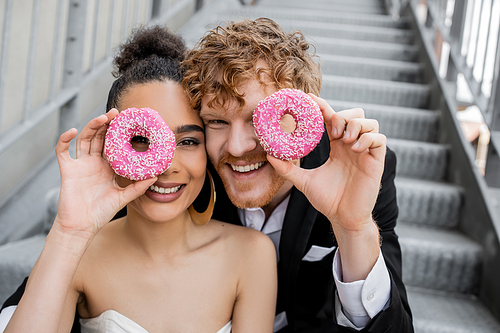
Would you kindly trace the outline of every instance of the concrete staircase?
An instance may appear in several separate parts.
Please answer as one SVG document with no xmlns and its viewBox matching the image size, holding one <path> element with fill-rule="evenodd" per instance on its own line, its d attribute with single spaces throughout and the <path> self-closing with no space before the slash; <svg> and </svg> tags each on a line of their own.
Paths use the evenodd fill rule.
<svg viewBox="0 0 500 333">
<path fill-rule="evenodd" d="M 427 110 L 432 90 L 423 77 L 423 65 L 417 62 L 418 48 L 414 43 L 414 34 L 406 17 L 395 20 L 387 14 L 382 1 L 376 0 L 260 0 L 253 6 L 234 6 L 228 2 L 205 11 L 192 21 L 199 24 L 200 29 L 191 26 L 183 32 L 189 42 L 193 43 L 202 36 L 207 27 L 199 23 L 205 17 L 211 24 L 246 17 L 250 18 L 267 17 L 274 19 L 287 31 L 301 30 L 314 45 L 321 60 L 323 78 L 322 95 L 336 111 L 358 106 L 364 109 L 367 117 L 378 119 L 381 132 L 388 136 L 388 146 L 397 153 L 398 160 L 396 183 L 400 212 L 397 229 L 403 253 L 403 278 L 407 287 L 416 332 L 500 332 L 500 325 L 478 298 L 483 247 L 458 230 L 460 219 L 464 189 L 446 181 L 447 164 L 451 148 L 437 141 L 440 128 L 440 110 Z"/>
</svg>

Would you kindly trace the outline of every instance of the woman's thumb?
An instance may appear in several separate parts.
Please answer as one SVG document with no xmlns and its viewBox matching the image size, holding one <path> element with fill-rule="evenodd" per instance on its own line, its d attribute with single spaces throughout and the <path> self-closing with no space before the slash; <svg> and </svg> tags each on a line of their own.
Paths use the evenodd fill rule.
<svg viewBox="0 0 500 333">
<path fill-rule="evenodd" d="M 157 181 L 157 177 L 153 177 L 155 178 L 151 178 L 134 182 L 126 187 L 123 192 L 123 198 L 125 201 L 125 205 L 137 198 L 146 192 L 147 189 Z"/>
</svg>

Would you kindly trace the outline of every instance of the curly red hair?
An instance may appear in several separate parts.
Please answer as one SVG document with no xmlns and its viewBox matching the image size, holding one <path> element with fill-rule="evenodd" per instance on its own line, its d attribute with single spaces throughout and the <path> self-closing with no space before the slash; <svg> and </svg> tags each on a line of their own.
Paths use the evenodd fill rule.
<svg viewBox="0 0 500 333">
<path fill-rule="evenodd" d="M 287 33 L 273 20 L 264 18 L 253 20 L 245 19 L 239 22 L 230 22 L 225 26 L 219 26 L 207 33 L 193 49 L 189 51 L 183 64 L 184 71 L 183 85 L 188 95 L 193 109 L 200 111 L 203 97 L 207 95 L 212 96 L 208 103 L 209 107 L 217 106 L 222 107 L 230 100 L 236 100 L 242 109 L 244 105 L 244 96 L 236 89 L 249 79 L 255 78 L 265 85 L 261 78 L 261 74 L 265 73 L 278 89 L 293 88 L 319 95 L 321 87 L 321 75 L 319 61 L 314 51 L 310 52 L 311 44 L 306 41 L 304 35 L 299 31 Z M 268 67 L 256 69 L 256 65 L 259 60 L 263 60 Z"/>
</svg>

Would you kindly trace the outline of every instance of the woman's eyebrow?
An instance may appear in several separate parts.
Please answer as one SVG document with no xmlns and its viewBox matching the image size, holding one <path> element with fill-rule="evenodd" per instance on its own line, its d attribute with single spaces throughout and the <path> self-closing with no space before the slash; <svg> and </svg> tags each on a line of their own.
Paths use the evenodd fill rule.
<svg viewBox="0 0 500 333">
<path fill-rule="evenodd" d="M 179 134 L 189 132 L 200 132 L 204 133 L 204 129 L 201 126 L 193 124 L 186 124 L 177 127 L 174 132 L 175 134 Z"/>
</svg>

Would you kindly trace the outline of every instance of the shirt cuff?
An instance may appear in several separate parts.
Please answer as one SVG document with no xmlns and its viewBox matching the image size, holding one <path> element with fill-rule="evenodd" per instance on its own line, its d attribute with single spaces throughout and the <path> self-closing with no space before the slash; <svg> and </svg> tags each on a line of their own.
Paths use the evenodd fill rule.
<svg viewBox="0 0 500 333">
<path fill-rule="evenodd" d="M 390 277 L 383 257 L 380 249 L 377 261 L 365 280 L 361 280 L 348 283 L 341 282 L 342 274 L 342 265 L 339 251 L 336 251 L 333 262 L 333 274 L 342 311 L 336 311 L 337 322 L 341 325 L 359 329 L 367 325 L 370 319 L 376 316 L 388 303 L 390 297 L 391 285 Z M 345 316 L 355 327 L 348 325 L 343 325 L 346 319 Z"/>
<path fill-rule="evenodd" d="M 0 332 L 4 332 L 5 329 L 7 325 L 12 317 L 17 306 L 10 306 L 1 310 L 0 315 Z"/>
</svg>

